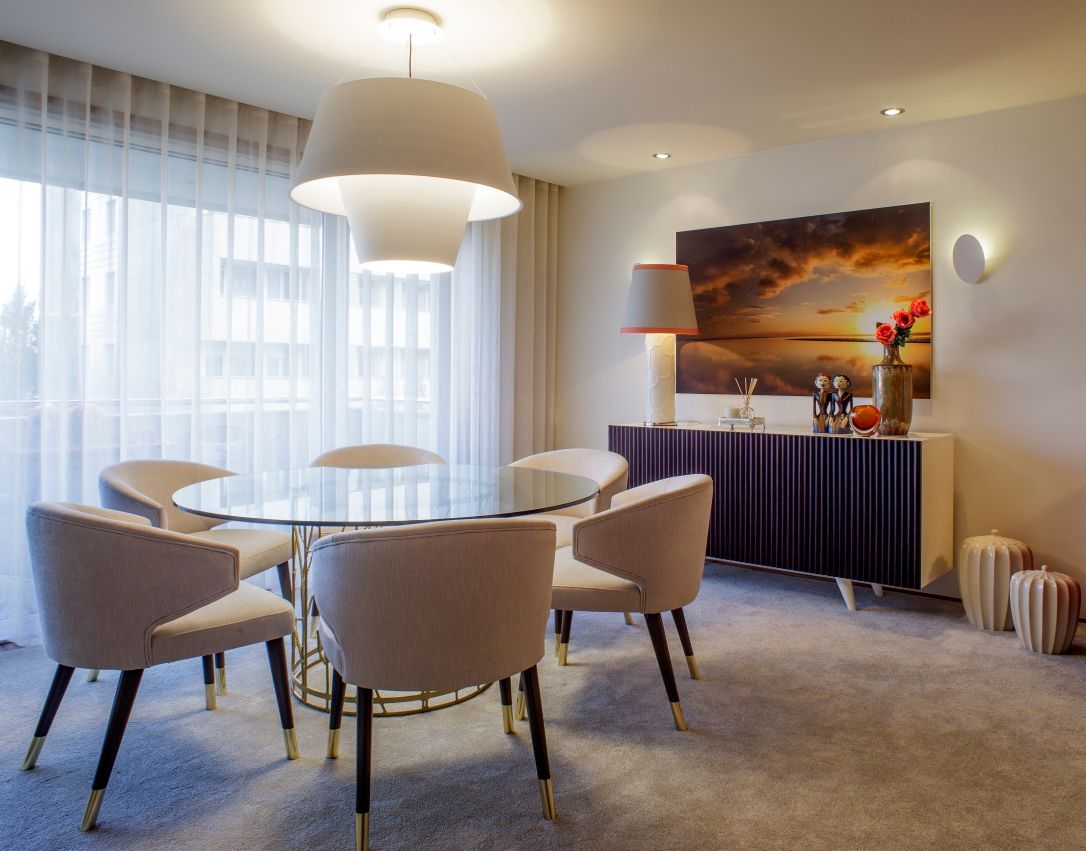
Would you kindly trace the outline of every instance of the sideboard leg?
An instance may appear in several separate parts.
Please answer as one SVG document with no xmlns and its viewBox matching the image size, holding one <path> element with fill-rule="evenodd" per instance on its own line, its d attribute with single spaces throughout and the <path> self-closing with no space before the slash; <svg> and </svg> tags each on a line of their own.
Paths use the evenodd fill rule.
<svg viewBox="0 0 1086 851">
<path fill-rule="evenodd" d="M 880 584 L 872 583 L 871 587 L 876 597 L 885 597 L 885 592 L 883 586 Z"/>
<path fill-rule="evenodd" d="M 849 611 L 857 611 L 855 596 L 853 586 L 851 580 L 841 578 L 837 578 L 836 583 Z"/>
</svg>

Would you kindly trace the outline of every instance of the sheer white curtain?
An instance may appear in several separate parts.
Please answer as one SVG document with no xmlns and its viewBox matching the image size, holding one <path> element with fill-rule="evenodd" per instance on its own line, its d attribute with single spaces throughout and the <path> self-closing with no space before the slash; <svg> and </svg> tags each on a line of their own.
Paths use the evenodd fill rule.
<svg viewBox="0 0 1086 851">
<path fill-rule="evenodd" d="M 458 463 L 500 463 L 517 455 L 515 435 L 528 429 L 532 451 L 550 439 L 534 415 L 520 427 L 513 418 L 541 404 L 530 386 L 553 347 L 553 271 L 540 277 L 547 314 L 541 318 L 527 251 L 553 256 L 557 189 L 533 180 L 519 181 L 527 205 L 519 223 L 471 225 L 455 273 L 435 278 L 372 276 L 355 265 L 345 220 L 315 213 L 290 202 L 287 190 L 310 127 L 302 120 L 0 42 L 0 442 L 0 639 L 27 640 L 35 635 L 36 619 L 23 530 L 24 506 L 40 498 L 97 503 L 97 471 L 120 459 L 144 457 L 188 458 L 244 472 L 304 465 L 321 450 L 349 443 L 388 441 L 424 446 Z M 550 246 L 530 247 L 538 231 Z"/>
</svg>

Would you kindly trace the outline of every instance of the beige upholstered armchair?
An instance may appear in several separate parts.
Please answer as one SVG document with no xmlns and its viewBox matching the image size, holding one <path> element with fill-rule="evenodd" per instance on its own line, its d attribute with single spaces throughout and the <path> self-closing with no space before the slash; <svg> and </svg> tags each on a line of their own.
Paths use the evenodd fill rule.
<svg viewBox="0 0 1086 851">
<path fill-rule="evenodd" d="M 572 546 L 558 550 L 555 557 L 552 603 L 561 620 L 560 665 L 566 662 L 573 611 L 636 611 L 644 614 L 678 730 L 686 729 L 660 613 L 670 610 L 685 653 L 691 677 L 701 679 L 682 609 L 698 596 L 704 567 L 713 484 L 707 475 L 690 475 L 656 481 L 615 495 L 610 509 L 580 521 L 574 528 Z"/>
<path fill-rule="evenodd" d="M 363 444 L 332 449 L 317 456 L 311 463 L 311 467 L 357 468 L 384 468 L 446 463 L 441 456 L 428 450 L 409 446 L 393 444 Z"/>
<path fill-rule="evenodd" d="M 357 686 L 358 715 L 356 817 L 356 848 L 368 848 L 373 690 L 442 691 L 499 681 L 506 731 L 511 725 L 511 676 L 520 672 L 529 709 L 530 726 L 545 817 L 553 819 L 555 812 L 536 666 L 543 655 L 551 590 L 555 532 L 552 524 L 532 519 L 457 521 L 338 533 L 322 539 L 313 547 L 310 579 L 322 615 L 320 630 L 322 644 L 333 670 L 328 757 L 335 759 L 347 683 Z"/>
<path fill-rule="evenodd" d="M 159 664 L 192 658 L 203 658 L 206 678 L 212 654 L 260 642 L 266 644 L 289 759 L 298 757 L 283 639 L 293 628 L 292 604 L 256 586 L 239 582 L 241 557 L 236 546 L 151 527 L 146 517 L 66 503 L 38 503 L 28 507 L 26 519 L 32 570 L 41 619 L 45 652 L 58 666 L 23 767 L 26 771 L 34 767 L 75 667 L 122 671 L 81 831 L 94 826 L 144 670 Z"/>
<path fill-rule="evenodd" d="M 614 495 L 626 489 L 628 478 L 628 463 L 623 456 L 609 451 L 582 448 L 556 450 L 535 454 L 512 462 L 511 467 L 523 467 L 581 476 L 595 481 L 601 487 L 596 499 L 564 509 L 539 515 L 555 523 L 557 530 L 556 547 L 567 547 L 572 541 L 572 527 L 578 520 L 609 508 Z"/>
<path fill-rule="evenodd" d="M 107 508 L 131 513 L 148 519 L 152 526 L 193 535 L 205 540 L 226 544 L 240 550 L 240 578 L 247 579 L 276 567 L 283 597 L 292 600 L 292 580 L 290 570 L 293 546 L 290 534 L 276 529 L 218 528 L 224 521 L 183 511 L 173 504 L 173 494 L 182 487 L 235 474 L 229 470 L 190 461 L 143 459 L 117 463 L 103 469 L 99 475 L 100 502 Z M 226 671 L 224 654 L 215 657 L 216 692 L 226 694 Z M 94 680 L 97 673 L 93 670 L 89 678 Z"/>
</svg>

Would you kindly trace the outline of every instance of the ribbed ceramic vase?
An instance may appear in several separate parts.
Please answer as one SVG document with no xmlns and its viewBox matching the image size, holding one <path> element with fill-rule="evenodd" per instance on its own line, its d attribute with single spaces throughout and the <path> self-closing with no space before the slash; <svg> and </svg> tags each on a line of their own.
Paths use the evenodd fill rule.
<svg viewBox="0 0 1086 851">
<path fill-rule="evenodd" d="M 1009 592 L 1012 575 L 1024 570 L 1033 570 L 1033 557 L 1030 548 L 1021 541 L 1000 536 L 997 530 L 992 530 L 990 535 L 971 537 L 964 540 L 959 553 L 958 566 L 959 587 L 965 612 L 970 623 L 981 629 L 999 631 L 1012 629 Z"/>
<path fill-rule="evenodd" d="M 1073 578 L 1064 574 L 1048 570 L 1046 565 L 1039 570 L 1018 572 L 1012 576 L 1010 588 L 1011 610 L 1015 629 L 1023 645 L 1031 652 L 1045 654 L 1060 654 L 1066 651 L 1072 642 L 1077 629 L 1080 610 L 1081 590 L 1079 583 Z"/>
<path fill-rule="evenodd" d="M 911 424 L 913 387 L 912 380 L 912 366 L 903 362 L 900 355 L 900 347 L 892 345 L 885 345 L 882 363 L 872 366 L 873 378 L 873 403 L 879 410 L 881 418 L 878 428 L 879 435 L 907 435 Z"/>
</svg>

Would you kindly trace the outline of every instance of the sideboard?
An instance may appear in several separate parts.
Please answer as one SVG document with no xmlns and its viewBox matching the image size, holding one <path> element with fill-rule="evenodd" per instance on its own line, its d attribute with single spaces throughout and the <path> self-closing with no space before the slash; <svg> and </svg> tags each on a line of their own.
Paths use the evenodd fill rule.
<svg viewBox="0 0 1086 851">
<path fill-rule="evenodd" d="M 714 495 L 706 557 L 729 562 L 834 577 L 850 610 L 856 610 L 853 580 L 870 584 L 879 597 L 885 585 L 919 590 L 953 568 L 953 437 L 947 434 L 913 434 L 903 437 L 870 437 L 815 434 L 797 429 L 731 430 L 688 422 L 677 426 L 610 425 L 608 448 L 628 458 L 630 488 L 663 477 L 697 473 L 708 474 L 714 481 Z"/>
</svg>

